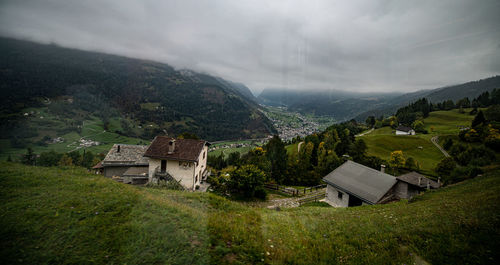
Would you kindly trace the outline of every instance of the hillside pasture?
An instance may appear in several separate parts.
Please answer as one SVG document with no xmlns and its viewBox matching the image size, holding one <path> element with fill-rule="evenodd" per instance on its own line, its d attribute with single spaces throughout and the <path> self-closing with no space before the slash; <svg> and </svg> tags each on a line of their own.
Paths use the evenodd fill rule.
<svg viewBox="0 0 500 265">
<path fill-rule="evenodd" d="M 444 158 L 444 155 L 426 138 L 415 136 L 378 135 L 369 136 L 361 137 L 366 143 L 368 148 L 367 153 L 369 155 L 377 156 L 385 160 L 389 161 L 391 152 L 401 149 L 406 157 L 413 157 L 419 164 L 423 173 L 430 175 L 435 175 L 434 169 L 440 160 Z"/>
<path fill-rule="evenodd" d="M 309 206 L 277 211 L 247 206 L 243 203 L 229 201 L 213 194 L 183 192 L 126 185 L 98 175 L 92 175 L 79 168 L 43 168 L 0 162 L 0 237 L 0 254 L 5 264 L 84 264 L 88 263 L 111 264 L 360 264 L 412 264 L 417 260 L 425 260 L 432 264 L 495 264 L 499 262 L 500 236 L 499 228 L 500 172 L 490 172 L 481 177 L 435 191 L 426 193 L 409 202 L 405 200 L 384 205 L 338 208 Z"/>
<path fill-rule="evenodd" d="M 475 115 L 470 115 L 469 112 L 473 109 L 464 109 L 464 113 L 461 113 L 456 109 L 448 111 L 440 111 L 430 112 L 428 117 L 424 120 L 425 129 L 430 133 L 436 135 L 454 134 L 458 134 L 460 130 L 460 127 L 470 127 Z"/>
</svg>

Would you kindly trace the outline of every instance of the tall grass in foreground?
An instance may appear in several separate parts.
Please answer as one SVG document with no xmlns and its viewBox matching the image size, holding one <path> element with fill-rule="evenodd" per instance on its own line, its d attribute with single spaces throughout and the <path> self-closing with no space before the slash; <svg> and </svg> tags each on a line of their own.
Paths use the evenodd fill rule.
<svg viewBox="0 0 500 265">
<path fill-rule="evenodd" d="M 420 196 L 411 202 L 403 201 L 386 205 L 368 206 L 344 209 L 311 206 L 277 211 L 246 206 L 211 194 L 180 192 L 125 185 L 100 176 L 92 175 L 80 168 L 40 168 L 0 162 L 0 255 L 4 264 L 37 264 L 42 263 L 71 264 L 123 264 L 299 264 L 410 264 L 416 255 L 433 264 L 493 264 L 499 261 L 500 237 L 499 231 L 500 219 L 500 175 L 498 171 L 454 186 Z"/>
</svg>

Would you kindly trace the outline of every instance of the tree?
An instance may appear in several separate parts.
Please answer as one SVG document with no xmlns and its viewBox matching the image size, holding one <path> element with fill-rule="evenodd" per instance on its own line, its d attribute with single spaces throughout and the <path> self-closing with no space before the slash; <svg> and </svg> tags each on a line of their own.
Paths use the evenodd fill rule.
<svg viewBox="0 0 500 265">
<path fill-rule="evenodd" d="M 240 153 L 238 152 L 233 152 L 229 154 L 227 159 L 226 160 L 226 164 L 229 165 L 233 165 L 235 166 L 239 164 L 240 160 Z"/>
<path fill-rule="evenodd" d="M 271 178 L 275 180 L 279 183 L 282 184 L 285 177 L 286 168 L 287 162 L 287 157 L 288 159 L 286 148 L 285 150 L 285 145 L 279 137 L 280 136 L 274 135 L 272 139 L 265 145 L 266 156 L 271 163 Z"/>
<path fill-rule="evenodd" d="M 8 162 L 12 162 L 12 160 L 11 155 L 9 155 L 6 161 Z"/>
<path fill-rule="evenodd" d="M 66 154 L 63 154 L 63 155 L 59 161 L 58 164 L 60 166 L 72 166 L 73 164 L 72 158 Z"/>
<path fill-rule="evenodd" d="M 53 166 L 57 166 L 62 156 L 62 155 L 55 152 L 55 151 L 52 150 L 48 152 L 42 152 L 38 160 L 38 163 L 40 166 L 44 166 L 48 167 Z"/>
<path fill-rule="evenodd" d="M 366 120 L 365 122 L 367 122 L 365 123 L 371 127 L 373 127 L 375 125 L 376 121 L 375 117 L 373 116 L 369 116 Z"/>
<path fill-rule="evenodd" d="M 416 169 L 417 165 L 416 162 L 413 157 L 407 157 L 405 163 L 405 167 L 410 170 L 412 170 Z"/>
<path fill-rule="evenodd" d="M 81 166 L 85 167 L 86 168 L 91 168 L 93 165 L 94 156 L 92 152 L 90 151 L 84 151 L 84 154 L 82 155 L 81 162 Z"/>
<path fill-rule="evenodd" d="M 413 122 L 412 126 L 415 131 L 421 133 L 427 133 L 427 131 L 425 129 L 423 121 L 419 120 L 417 120 Z"/>
<path fill-rule="evenodd" d="M 453 145 L 453 140 L 451 138 L 447 138 L 444 143 L 443 146 L 444 149 L 446 150 L 450 150 L 450 149 Z"/>
<path fill-rule="evenodd" d="M 335 153 L 331 150 L 327 150 L 325 147 L 325 143 L 321 142 L 319 145 L 318 150 L 318 163 L 315 169 L 316 172 L 318 176 L 323 177 L 325 176 L 340 165 L 341 161 Z"/>
<path fill-rule="evenodd" d="M 446 157 L 439 162 L 435 169 L 435 171 L 439 176 L 443 178 L 443 180 L 448 181 L 452 171 L 456 168 L 456 164 L 452 157 Z"/>
<path fill-rule="evenodd" d="M 33 151 L 32 148 L 27 148 L 27 152 L 22 158 L 22 163 L 28 165 L 35 165 L 36 160 L 36 156 Z"/>
<path fill-rule="evenodd" d="M 354 161 L 358 162 L 362 160 L 365 156 L 367 146 L 364 140 L 362 139 L 356 139 L 355 142 L 350 145 L 349 152 L 348 152 L 351 157 L 352 157 Z"/>
<path fill-rule="evenodd" d="M 484 123 L 485 122 L 485 118 L 483 112 L 480 110 L 473 120 L 471 125 L 472 127 L 473 128 L 474 128 Z"/>
<path fill-rule="evenodd" d="M 228 184 L 231 193 L 235 194 L 239 194 L 246 198 L 251 198 L 256 197 L 256 193 L 261 196 L 263 194 L 258 194 L 264 191 L 264 199 L 265 197 L 265 192 L 263 188 L 264 183 L 266 178 L 265 173 L 254 165 L 244 165 L 239 168 L 234 170 L 229 173 L 230 177 Z"/>
<path fill-rule="evenodd" d="M 405 158 L 403 152 L 404 151 L 398 150 L 391 152 L 391 157 L 389 161 L 389 165 L 390 164 L 392 168 L 397 169 L 404 167 L 405 163 Z"/>
</svg>

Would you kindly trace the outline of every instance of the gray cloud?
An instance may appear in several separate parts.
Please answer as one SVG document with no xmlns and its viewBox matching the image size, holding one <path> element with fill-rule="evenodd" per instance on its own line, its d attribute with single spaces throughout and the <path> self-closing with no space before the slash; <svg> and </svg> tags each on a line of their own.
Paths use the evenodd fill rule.
<svg viewBox="0 0 500 265">
<path fill-rule="evenodd" d="M 0 35 L 47 43 L 52 42 L 63 46 L 104 52 L 165 62 L 179 68 L 186 68 L 209 73 L 244 83 L 257 93 L 267 87 L 286 87 L 292 89 L 330 89 L 356 91 L 399 91 L 404 92 L 431 88 L 478 79 L 500 73 L 500 2 L 495 0 L 470 1 L 462 0 L 420 1 L 341 1 L 319 0 L 312 1 L 220 0 L 179 0 L 175 1 L 145 0 L 108 0 L 92 1 L 70 0 L 53 0 L 19 1 L 0 1 Z"/>
</svg>

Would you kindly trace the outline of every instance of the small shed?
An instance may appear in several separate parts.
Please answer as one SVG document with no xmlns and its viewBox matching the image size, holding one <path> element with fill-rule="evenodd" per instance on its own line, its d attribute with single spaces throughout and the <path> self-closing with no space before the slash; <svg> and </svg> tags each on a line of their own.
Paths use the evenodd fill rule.
<svg viewBox="0 0 500 265">
<path fill-rule="evenodd" d="M 335 207 L 348 207 L 366 204 L 370 205 L 384 203 L 395 199 L 394 191 L 394 187 L 397 182 L 396 178 L 380 171 L 370 168 L 349 160 L 323 178 L 323 180 L 327 183 L 326 202 Z"/>
<path fill-rule="evenodd" d="M 425 176 L 413 171 L 413 172 L 408 173 L 397 177 L 398 182 L 395 187 L 396 197 L 403 199 L 409 199 L 418 194 L 426 190 L 440 188 L 441 184 L 440 182 L 437 182 L 426 177 Z"/>
<path fill-rule="evenodd" d="M 414 130 L 410 127 L 405 126 L 401 125 L 396 128 L 396 135 L 414 135 L 416 134 Z"/>
<path fill-rule="evenodd" d="M 127 170 L 132 167 L 140 167 L 148 169 L 149 161 L 148 157 L 142 157 L 148 146 L 138 145 L 118 144 L 114 144 L 112 148 L 111 148 L 102 162 L 102 165 L 104 168 L 103 174 L 107 177 L 111 177 L 115 176 L 122 177 Z"/>
</svg>

